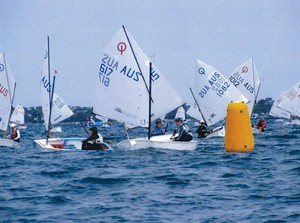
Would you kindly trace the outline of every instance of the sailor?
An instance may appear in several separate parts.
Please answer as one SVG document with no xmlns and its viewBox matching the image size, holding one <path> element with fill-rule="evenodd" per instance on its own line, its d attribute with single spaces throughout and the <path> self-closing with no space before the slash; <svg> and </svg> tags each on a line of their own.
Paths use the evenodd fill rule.
<svg viewBox="0 0 300 223">
<path fill-rule="evenodd" d="M 20 132 L 17 128 L 17 125 L 13 123 L 14 124 L 9 125 L 11 126 L 11 131 L 10 136 L 13 141 L 20 143 Z"/>
<path fill-rule="evenodd" d="M 90 136 L 86 139 L 82 141 L 82 150 L 101 150 L 106 147 L 103 146 L 103 138 L 102 136 L 98 131 L 97 127 L 91 127 L 89 130 Z"/>
<path fill-rule="evenodd" d="M 256 126 L 261 132 L 265 132 L 266 127 L 266 123 L 264 119 L 261 117 L 256 125 Z"/>
<path fill-rule="evenodd" d="M 183 122 L 182 118 L 178 117 L 174 119 L 177 127 L 174 131 L 171 138 L 174 141 L 191 141 L 193 137 L 192 134 L 189 129 Z M 175 134 L 178 133 L 178 136 L 175 137 Z"/>
<path fill-rule="evenodd" d="M 157 120 L 156 118 L 155 124 L 156 124 L 152 132 L 152 136 L 163 135 L 165 134 L 165 130 L 162 125 L 162 121 L 159 117 Z"/>
<path fill-rule="evenodd" d="M 95 121 L 92 116 L 89 116 L 88 119 L 88 124 L 95 124 Z"/>
<path fill-rule="evenodd" d="M 198 134 L 198 138 L 205 138 L 210 132 L 209 128 L 208 127 L 202 119 L 200 122 L 200 124 L 198 128 L 197 127 L 196 133 Z"/>
</svg>

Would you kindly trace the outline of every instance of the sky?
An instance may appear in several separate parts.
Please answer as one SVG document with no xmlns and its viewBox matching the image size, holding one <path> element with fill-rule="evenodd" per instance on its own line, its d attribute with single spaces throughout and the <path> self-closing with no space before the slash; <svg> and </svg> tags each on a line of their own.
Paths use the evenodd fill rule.
<svg viewBox="0 0 300 223">
<path fill-rule="evenodd" d="M 232 71 L 243 62 L 253 57 L 262 83 L 258 99 L 269 97 L 276 98 L 284 90 L 291 88 L 293 84 L 300 80 L 300 0 L 250 0 L 246 1 L 230 0 L 96 0 L 0 0 L 0 52 L 4 52 L 17 84 L 15 99 L 15 104 L 20 103 L 27 107 L 41 105 L 40 93 L 40 81 L 47 36 L 50 36 L 51 66 L 59 72 L 56 79 L 56 91 L 68 105 L 92 106 L 94 85 L 98 72 L 102 50 L 119 29 L 124 25 L 144 52 L 153 62 L 180 94 L 184 100 L 190 97 L 188 89 L 195 71 L 196 58 L 218 69 L 224 76 L 229 77 Z"/>
</svg>

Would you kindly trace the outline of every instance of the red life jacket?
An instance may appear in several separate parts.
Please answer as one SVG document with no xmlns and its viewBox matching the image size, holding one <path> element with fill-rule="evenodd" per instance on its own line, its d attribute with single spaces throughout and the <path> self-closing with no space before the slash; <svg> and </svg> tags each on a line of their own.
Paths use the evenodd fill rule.
<svg viewBox="0 0 300 223">
<path fill-rule="evenodd" d="M 266 123 L 267 122 L 263 121 L 261 123 L 261 128 L 264 129 L 266 128 Z"/>
</svg>

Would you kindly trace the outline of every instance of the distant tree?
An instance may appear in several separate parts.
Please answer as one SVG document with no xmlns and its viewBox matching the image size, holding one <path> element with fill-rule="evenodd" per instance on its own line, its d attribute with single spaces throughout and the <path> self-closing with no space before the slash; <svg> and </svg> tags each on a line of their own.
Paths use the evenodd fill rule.
<svg viewBox="0 0 300 223">
<path fill-rule="evenodd" d="M 267 98 L 259 100 L 255 105 L 253 111 L 253 113 L 264 114 L 270 113 L 269 112 L 270 110 L 274 102 L 274 101 L 271 97 L 267 97 Z"/>
</svg>

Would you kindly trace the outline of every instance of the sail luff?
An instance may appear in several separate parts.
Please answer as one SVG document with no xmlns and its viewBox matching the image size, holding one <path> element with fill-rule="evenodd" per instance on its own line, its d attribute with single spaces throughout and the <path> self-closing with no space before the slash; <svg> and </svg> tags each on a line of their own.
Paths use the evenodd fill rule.
<svg viewBox="0 0 300 223">
<path fill-rule="evenodd" d="M 126 30 L 124 24 L 122 27 L 124 31 L 125 35 L 130 46 L 130 48 L 134 57 L 136 63 L 138 67 L 140 73 L 144 82 L 146 88 L 150 95 L 150 90 L 147 85 L 145 78 L 142 71 L 140 67 L 140 65 L 138 61 L 135 53 L 132 46 L 131 42 L 129 38 Z M 151 76 L 151 72 L 149 75 Z"/>
<path fill-rule="evenodd" d="M 52 104 L 52 97 L 54 89 L 53 86 L 51 90 L 51 78 L 50 67 L 51 69 L 50 62 L 50 43 L 49 36 L 47 36 L 47 46 L 48 62 L 48 78 L 50 86 L 49 97 L 49 112 L 47 131 L 47 143 L 48 145 L 48 140 L 50 136 L 51 124 L 51 120 Z"/>
<path fill-rule="evenodd" d="M 152 100 L 151 96 L 152 92 L 152 83 L 151 76 L 152 68 L 152 64 L 150 61 L 149 66 L 149 94 L 148 101 L 149 105 L 148 118 L 148 139 L 150 139 L 151 135 L 151 113 L 152 109 L 151 104 L 152 106 Z"/>
</svg>

